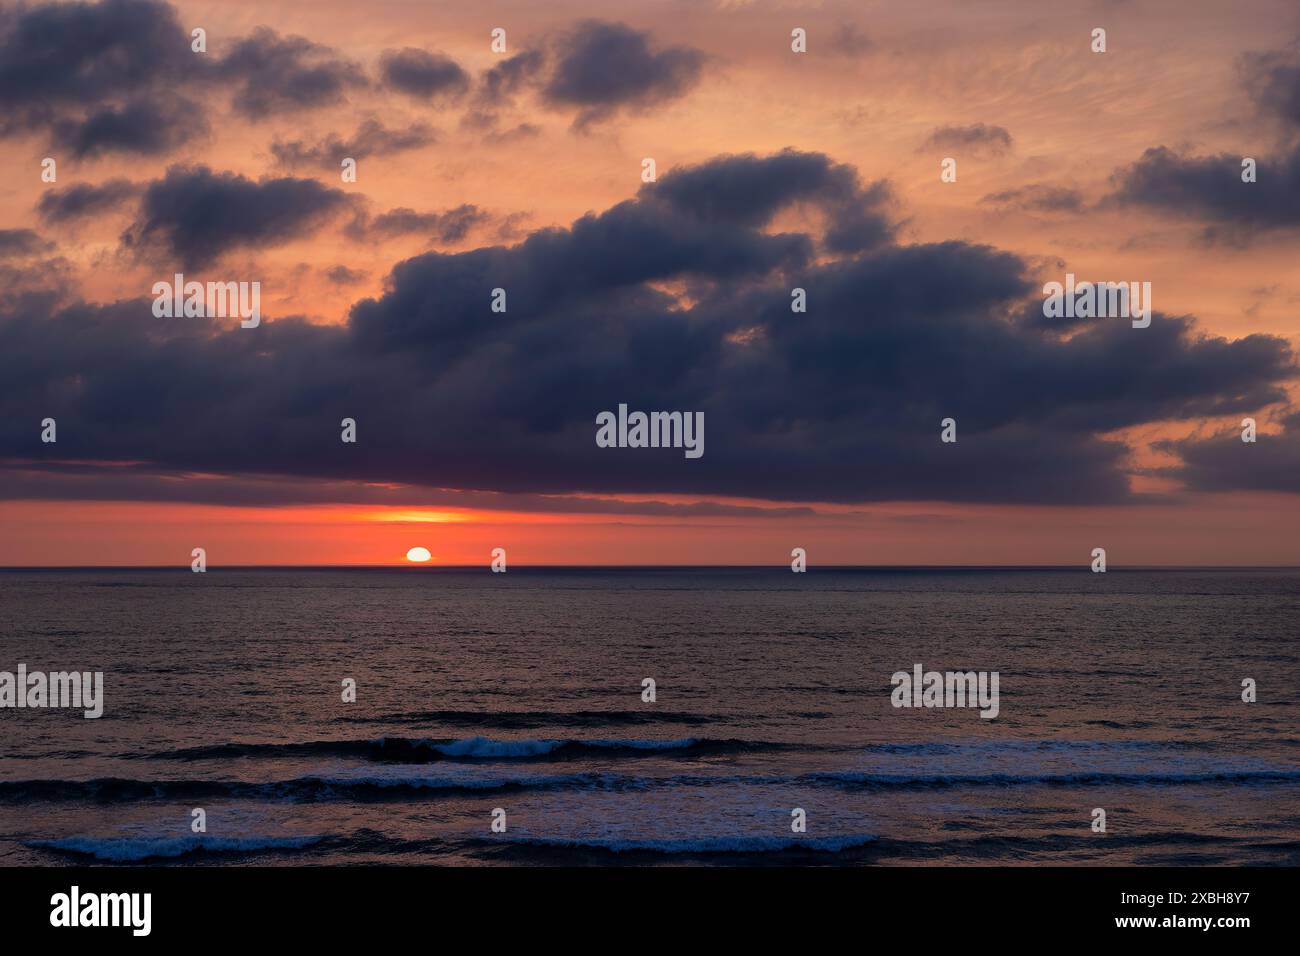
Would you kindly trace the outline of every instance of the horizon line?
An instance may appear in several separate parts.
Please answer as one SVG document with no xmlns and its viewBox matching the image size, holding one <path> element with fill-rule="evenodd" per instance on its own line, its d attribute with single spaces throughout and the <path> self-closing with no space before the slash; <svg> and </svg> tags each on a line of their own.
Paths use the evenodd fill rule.
<svg viewBox="0 0 1300 956">
<path fill-rule="evenodd" d="M 203 573 L 218 570 L 403 570 L 414 572 L 434 570 L 490 570 L 490 563 L 459 564 L 403 563 L 347 564 L 234 564 L 211 566 Z M 805 570 L 876 571 L 931 570 L 993 570 L 1016 571 L 1090 569 L 1087 562 L 1079 564 L 835 564 L 811 565 Z M 509 570 L 735 570 L 789 569 L 788 562 L 769 564 L 513 564 Z M 194 573 L 187 563 L 170 565 L 0 565 L 0 571 L 182 571 Z M 1151 565 L 1112 565 L 1104 573 L 1116 570 L 1136 571 L 1179 570 L 1300 570 L 1300 565 L 1279 564 L 1200 565 L 1155 564 Z"/>
</svg>

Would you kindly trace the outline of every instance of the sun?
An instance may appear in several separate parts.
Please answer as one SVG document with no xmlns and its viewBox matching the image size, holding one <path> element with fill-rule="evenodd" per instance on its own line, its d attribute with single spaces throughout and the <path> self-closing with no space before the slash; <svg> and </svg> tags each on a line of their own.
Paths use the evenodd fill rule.
<svg viewBox="0 0 1300 956">
<path fill-rule="evenodd" d="M 421 563 L 429 561 L 431 557 L 431 552 L 426 548 L 417 546 L 410 548 L 406 554 L 406 559 L 411 562 Z"/>
</svg>

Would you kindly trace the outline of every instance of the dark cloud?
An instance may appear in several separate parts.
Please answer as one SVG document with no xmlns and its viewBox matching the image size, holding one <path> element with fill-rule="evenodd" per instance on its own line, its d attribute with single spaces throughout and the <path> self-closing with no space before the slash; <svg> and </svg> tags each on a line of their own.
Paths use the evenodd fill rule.
<svg viewBox="0 0 1300 956">
<path fill-rule="evenodd" d="M 1282 418 L 1280 430 L 1259 431 L 1255 444 L 1241 441 L 1242 430 L 1239 426 L 1209 436 L 1162 443 L 1159 448 L 1177 455 L 1182 460 L 1179 466 L 1164 473 L 1181 480 L 1192 490 L 1212 492 L 1245 490 L 1263 492 L 1300 493 L 1300 411 L 1294 411 Z M 1263 418 L 1258 418 L 1259 425 L 1268 428 Z"/>
<path fill-rule="evenodd" d="M 687 46 L 656 48 L 649 33 L 620 23 L 586 19 L 542 48 L 523 51 L 501 61 L 481 74 L 469 110 L 461 121 L 466 128 L 482 130 L 496 141 L 534 135 L 539 130 L 534 123 L 518 122 L 506 132 L 497 129 L 503 111 L 514 107 L 517 97 L 526 91 L 538 94 L 543 104 L 553 109 L 576 112 L 574 128 L 585 129 L 622 111 L 649 112 L 685 95 L 700 80 L 707 58 L 703 52 Z"/>
<path fill-rule="evenodd" d="M 502 242 L 513 243 L 518 241 L 527 236 L 526 223 L 533 218 L 532 213 L 526 212 L 514 212 L 501 217 L 497 225 L 496 234 L 497 239 Z"/>
<path fill-rule="evenodd" d="M 772 158 L 732 157 L 665 174 L 658 186 L 564 228 L 541 229 L 516 246 L 419 255 L 395 266 L 381 296 L 356 303 L 345 326 L 278 318 L 248 330 L 229 320 L 157 320 L 145 298 L 106 305 L 6 299 L 0 318 L 0 458 L 49 460 L 34 423 L 49 415 L 58 418 L 60 460 L 139 461 L 152 471 L 407 484 L 514 494 L 684 494 L 794 501 L 942 500 L 1076 503 L 1128 501 L 1129 448 L 1105 436 L 1139 424 L 1250 412 L 1281 400 L 1298 367 L 1285 340 L 1258 335 L 1232 341 L 1201 334 L 1190 319 L 1157 314 L 1146 330 L 1102 318 L 1066 337 L 1026 320 L 1042 291 L 1019 256 L 967 242 L 877 245 L 828 255 L 825 231 L 772 233 L 787 209 L 822 197 L 863 193 L 839 164 L 780 154 Z M 704 412 L 705 455 L 688 461 L 679 450 L 614 450 L 595 447 L 595 415 L 623 403 L 638 409 Z M 700 206 L 702 183 L 732 178 L 746 181 L 760 208 L 748 211 L 726 194 Z M 338 442 L 342 417 L 358 420 L 359 446 Z M 939 443 L 940 419 L 958 420 L 958 444 Z M 790 289 L 807 289 L 807 312 L 792 313 Z M 507 290 L 507 312 L 491 311 L 492 289 Z M 13 495 L 19 483 L 10 474 L 0 493 Z M 249 206 L 247 180 L 233 205 Z"/>
<path fill-rule="evenodd" d="M 1114 190 L 1109 201 L 1158 208 L 1175 215 L 1206 221 L 1205 238 L 1247 242 L 1257 229 L 1295 228 L 1300 225 L 1300 149 L 1275 158 L 1257 157 L 1257 182 L 1242 182 L 1242 156 L 1227 154 L 1205 157 L 1184 155 L 1162 146 L 1146 150 L 1138 161 L 1112 175 Z"/>
<path fill-rule="evenodd" d="M 166 155 L 209 131 L 208 111 L 214 98 L 228 96 L 236 114 L 255 121 L 345 102 L 350 92 L 370 85 L 362 67 L 330 48 L 300 36 L 286 36 L 264 26 L 241 38 L 224 39 L 211 53 L 193 53 L 189 33 L 172 6 L 159 0 L 107 0 L 20 7 L 0 13 L 0 136 L 40 133 L 76 158 L 94 158 L 110 153 Z M 550 107 L 576 111 L 575 126 L 580 129 L 623 110 L 649 111 L 683 95 L 700 80 L 705 54 L 686 46 L 655 48 L 648 34 L 618 23 L 585 20 L 556 43 L 550 55 L 540 49 L 521 52 L 492 66 L 474 83 L 465 69 L 444 54 L 410 48 L 383 51 L 377 64 L 381 85 L 422 100 L 463 98 L 475 90 L 465 122 L 500 140 L 535 134 L 536 124 L 517 121 L 506 131 L 496 129 L 500 111 L 511 107 L 517 93 L 530 88 Z M 278 145 L 291 160 L 315 162 L 338 146 L 366 145 L 335 136 L 314 144 L 300 139 Z M 370 153 L 412 147 L 392 142 L 372 147 Z"/>
<path fill-rule="evenodd" d="M 166 154 L 207 131 L 208 127 L 201 107 L 193 101 L 183 97 L 173 95 L 168 97 L 145 96 L 135 97 L 119 105 L 107 105 L 90 111 L 81 119 L 56 121 L 53 125 L 54 139 L 78 158 L 94 157 L 113 152 L 159 155 Z"/>
<path fill-rule="evenodd" d="M 1239 62 L 1241 79 L 1248 93 L 1263 113 L 1281 122 L 1286 134 L 1275 148 L 1248 154 L 1256 163 L 1255 182 L 1243 182 L 1243 163 L 1247 155 L 1225 153 L 1209 156 L 1196 156 L 1162 146 L 1147 149 L 1138 161 L 1112 173 L 1113 192 L 1106 201 L 1122 205 L 1142 205 L 1204 223 L 1203 239 L 1245 245 L 1256 239 L 1259 232 L 1300 227 L 1300 41 L 1280 50 L 1245 54 Z"/>
<path fill-rule="evenodd" d="M 456 243 L 464 240 L 471 230 L 487 220 L 487 214 L 471 204 L 463 204 L 458 207 L 441 212 L 419 212 L 406 207 L 395 208 L 372 218 L 358 216 L 349 226 L 349 234 L 358 239 L 381 239 L 410 234 L 423 234 L 433 240 L 445 243 Z"/>
<path fill-rule="evenodd" d="M 619 23 L 590 20 L 582 22 L 557 44 L 554 67 L 542 90 L 543 98 L 552 106 L 579 109 L 575 125 L 582 128 L 611 116 L 622 109 L 649 110 L 681 97 L 700 80 L 706 58 L 701 51 L 688 47 L 652 48 L 649 34 Z"/>
<path fill-rule="evenodd" d="M 99 3 L 53 3 L 18 7 L 0 14 L 0 136 L 39 132 L 48 134 L 51 144 L 81 159 L 116 152 L 156 155 L 167 153 L 203 134 L 209 128 L 206 113 L 209 98 L 230 91 L 234 110 L 252 120 L 342 102 L 348 90 L 367 83 L 361 69 L 329 49 L 301 37 L 282 37 L 265 26 L 231 43 L 225 56 L 192 51 L 189 29 L 182 26 L 173 7 L 158 0 L 105 0 Z"/>
<path fill-rule="evenodd" d="M 509 102 L 513 97 L 539 76 L 545 61 L 545 54 L 539 50 L 531 50 L 519 53 L 502 61 L 485 72 L 480 81 L 479 100 L 494 107 Z"/>
<path fill-rule="evenodd" d="M 1262 110 L 1276 117 L 1300 133 L 1300 41 L 1284 49 L 1274 51 L 1247 53 L 1241 60 L 1242 79 L 1247 91 Z"/>
<path fill-rule="evenodd" d="M 828 247 L 839 253 L 871 248 L 892 238 L 895 231 L 886 211 L 892 200 L 887 184 L 879 182 L 864 190 L 854 167 L 831 162 L 824 154 L 787 150 L 773 156 L 759 157 L 752 154 L 724 156 L 684 170 L 675 171 L 659 183 L 642 187 L 641 194 L 667 204 L 680 214 L 700 221 L 755 227 L 768 224 L 776 213 L 798 202 L 821 207 L 831 219 L 825 236 Z"/>
<path fill-rule="evenodd" d="M 967 126 L 945 126 L 934 129 L 922 144 L 918 151 L 937 150 L 964 150 L 975 152 L 1002 153 L 1012 148 L 1013 142 L 1012 137 L 1006 129 L 1000 126 L 979 123 Z"/>
<path fill-rule="evenodd" d="M 464 127 L 484 131 L 491 138 L 500 142 L 534 135 L 540 130 L 534 123 L 517 123 L 513 129 L 502 132 L 497 130 L 501 112 L 514 106 L 517 95 L 540 82 L 546 55 L 540 50 L 528 50 L 503 60 L 482 74 L 471 108 L 463 115 L 461 123 Z"/>
<path fill-rule="evenodd" d="M 138 217 L 122 239 L 128 247 L 176 257 L 185 269 L 206 266 L 231 249 L 259 248 L 277 245 L 307 233 L 352 202 L 345 192 L 322 185 L 314 180 L 286 177 L 255 180 L 229 173 L 215 173 L 206 166 L 172 166 L 162 179 L 151 182 L 144 190 Z"/>
<path fill-rule="evenodd" d="M 830 211 L 830 220 L 825 236 L 825 245 L 830 251 L 838 253 L 850 253 L 872 249 L 893 239 L 896 231 L 896 225 L 891 221 L 887 210 L 893 203 L 893 194 L 887 183 L 880 181 L 873 184 L 848 201 Z"/>
<path fill-rule="evenodd" d="M 414 48 L 384 51 L 380 59 L 380 72 L 386 86 L 417 98 L 426 100 L 438 97 L 456 98 L 464 94 L 470 87 L 470 76 L 454 60 L 442 53 L 434 53 Z"/>
<path fill-rule="evenodd" d="M 368 277 L 368 273 L 339 264 L 325 270 L 326 279 L 337 285 L 352 285 L 360 283 Z"/>
<path fill-rule="evenodd" d="M 100 3 L 66 3 L 16 7 L 0 15 L 0 136 L 45 131 L 54 145 L 68 150 L 77 157 L 91 157 L 112 151 L 156 154 L 171 149 L 207 129 L 201 106 L 176 94 L 177 89 L 201 81 L 207 64 L 190 50 L 190 39 L 170 5 L 152 0 L 106 0 Z"/>
<path fill-rule="evenodd" d="M 1026 186 L 988 194 L 983 197 L 979 202 L 1009 209 L 1016 209 L 1039 212 L 1080 212 L 1084 206 L 1083 195 L 1077 189 L 1040 184 L 1031 184 Z"/>
<path fill-rule="evenodd" d="M 14 7 L 0 16 L 0 105 L 15 113 L 39 113 L 57 105 L 78 106 L 112 96 L 155 89 L 160 78 L 183 78 L 194 62 L 187 34 L 170 5 L 154 0 L 105 0 L 99 3 L 78 2 Z"/>
<path fill-rule="evenodd" d="M 346 139 L 335 132 L 312 144 L 299 140 L 274 142 L 271 147 L 272 153 L 280 163 L 291 167 L 306 164 L 325 166 L 337 169 L 344 158 L 358 159 L 375 155 L 387 155 L 421 148 L 436 141 L 436 131 L 426 123 L 414 123 L 402 129 L 388 128 L 377 119 L 371 118 L 362 122 L 356 131 Z"/>
<path fill-rule="evenodd" d="M 270 28 L 260 27 L 252 35 L 236 42 L 228 54 L 217 63 L 214 74 L 223 81 L 236 84 L 232 104 L 238 113 L 256 121 L 269 116 L 344 102 L 348 90 L 366 85 L 365 75 L 359 66 L 341 57 L 331 49 L 299 36 L 283 37 Z"/>
<path fill-rule="evenodd" d="M 670 171 L 660 183 L 643 185 L 641 195 L 669 204 L 677 211 L 704 221 L 754 227 L 767 224 L 776 213 L 798 201 L 819 200 L 832 205 L 852 200 L 858 191 L 857 173 L 851 166 L 833 163 L 823 154 L 787 150 L 774 156 L 762 157 L 752 154 L 722 156 L 695 166 Z"/>
<path fill-rule="evenodd" d="M 100 184 L 81 183 L 44 193 L 37 205 L 39 216 L 46 222 L 58 224 L 74 221 L 85 217 L 101 215 L 119 208 L 140 193 L 141 187 L 123 178 L 115 178 Z"/>
<path fill-rule="evenodd" d="M 651 282 L 694 276 L 725 280 L 760 275 L 782 268 L 801 268 L 813 258 L 813 243 L 803 234 L 769 235 L 719 219 L 700 218 L 671 204 L 650 198 L 623 202 L 600 214 L 587 214 L 567 229 L 537 230 L 517 247 L 479 249 L 453 255 L 431 253 L 399 264 L 392 273 L 393 293 L 380 302 L 366 300 L 354 307 L 351 324 L 359 344 L 382 352 L 395 348 L 436 349 L 445 357 L 474 346 L 475 337 L 500 327 L 500 323 L 483 321 L 490 291 L 498 286 L 510 291 L 513 321 L 541 316 L 568 303 L 593 302 Z M 662 297 L 642 288 L 638 294 L 658 301 Z"/>
<path fill-rule="evenodd" d="M 53 244 L 43 239 L 32 229 L 0 229 L 0 258 L 19 258 L 31 256 L 47 252 L 53 248 Z"/>
</svg>

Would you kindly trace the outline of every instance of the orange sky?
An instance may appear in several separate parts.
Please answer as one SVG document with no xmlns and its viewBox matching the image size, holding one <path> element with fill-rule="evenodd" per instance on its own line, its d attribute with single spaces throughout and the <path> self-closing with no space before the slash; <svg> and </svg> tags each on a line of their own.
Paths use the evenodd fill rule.
<svg viewBox="0 0 1300 956">
<path fill-rule="evenodd" d="M 459 244 L 435 247 L 413 235 L 360 245 L 337 229 L 227 260 L 227 274 L 263 276 L 267 320 L 297 314 L 319 323 L 342 323 L 352 302 L 381 294 L 392 265 L 429 248 L 460 250 L 506 241 L 607 208 L 637 194 L 642 157 L 654 156 L 661 172 L 726 153 L 814 150 L 857 168 L 863 180 L 889 179 L 907 243 L 964 239 L 1021 254 L 1049 278 L 1063 274 L 1150 280 L 1159 312 L 1195 315 L 1204 331 L 1232 339 L 1263 331 L 1300 345 L 1300 279 L 1295 232 L 1242 248 L 1202 242 L 1199 223 L 1135 207 L 1091 208 L 1109 190 L 1111 174 L 1157 144 L 1264 157 L 1276 142 L 1275 131 L 1251 118 L 1235 65 L 1245 51 L 1274 48 L 1300 30 L 1300 9 L 1292 2 L 1077 3 L 661 2 L 611 6 L 579 2 L 431 3 L 415 0 L 246 2 L 176 3 L 182 24 L 204 26 L 214 56 L 229 39 L 264 25 L 329 46 L 368 68 L 390 47 L 421 47 L 447 53 L 474 75 L 494 64 L 488 31 L 505 26 L 513 52 L 541 43 L 586 16 L 617 18 L 667 43 L 694 46 L 710 58 L 702 81 L 684 97 L 585 131 L 572 129 L 572 117 L 522 100 L 501 126 L 529 122 L 535 133 L 495 139 L 460 124 L 461 111 L 436 109 L 377 89 L 358 90 L 345 105 L 255 123 L 220 114 L 209 136 L 160 158 L 108 157 L 67 166 L 59 182 L 154 178 L 173 162 L 197 162 L 253 177 L 285 174 L 269 150 L 272 142 L 350 133 L 367 116 L 393 127 L 429 121 L 438 141 L 418 150 L 362 159 L 354 190 L 372 213 L 403 206 L 441 210 L 472 202 L 492 217 Z M 1081 564 L 1101 545 L 1113 564 L 1300 564 L 1300 509 L 1294 495 L 1248 492 L 1184 494 L 1137 471 L 1160 460 L 1148 443 L 1236 421 L 1230 415 L 1213 421 L 1155 422 L 1131 432 L 1135 488 L 1173 490 L 1172 499 L 1146 505 L 1053 507 L 907 502 L 845 506 L 806 502 L 804 513 L 784 517 L 569 513 L 432 506 L 421 521 L 410 507 L 346 504 L 253 508 L 170 502 L 24 499 L 0 501 L 0 566 L 188 564 L 190 548 L 204 546 L 213 564 L 398 564 L 408 547 L 423 545 L 443 564 L 486 564 L 495 546 L 519 564 L 782 564 L 796 545 L 821 564 Z M 75 226 L 38 228 L 54 242 L 77 294 L 99 303 L 144 295 L 158 269 L 123 256 L 118 240 L 131 215 L 124 209 Z M 4 142 L 0 228 L 27 228 L 44 187 L 33 173 L 47 147 L 37 138 Z M 921 146 L 931 129 L 982 123 L 1002 125 L 1015 136 L 1011 149 L 963 153 L 957 184 L 940 184 L 937 153 Z M 980 199 L 1040 181 L 1080 191 L 1089 207 L 1071 215 L 1001 209 Z M 331 286 L 320 273 L 337 264 L 365 274 L 354 286 Z M 796 25 L 809 29 L 809 54 L 791 56 L 788 31 Z M 1102 57 L 1088 52 L 1092 27 L 1107 27 L 1110 50 Z M 1268 433 L 1284 409 L 1260 409 L 1261 432 Z M 299 168 L 295 173 L 339 185 L 328 171 Z M 791 506 L 752 500 L 749 508 Z"/>
<path fill-rule="evenodd" d="M 811 565 L 1088 565 L 1093 547 L 1105 547 L 1112 566 L 1248 566 L 1297 564 L 1295 542 L 1300 535 L 1300 515 L 1290 495 L 1212 495 L 1194 502 L 1196 521 L 1188 522 L 1186 506 L 1136 506 L 1124 510 L 1045 507 L 957 507 L 940 503 L 873 508 L 864 513 L 757 519 L 666 519 L 630 516 L 619 519 L 512 513 L 413 512 L 409 509 L 358 509 L 348 506 L 265 509 L 174 505 L 30 502 L 0 502 L 0 520 L 7 533 L 0 545 L 0 564 L 22 566 L 152 566 L 189 563 L 192 548 L 204 547 L 210 565 L 401 565 L 410 547 L 428 547 L 436 565 L 488 565 L 494 548 L 505 547 L 510 565 L 750 565 L 788 565 L 792 548 L 804 547 Z"/>
</svg>

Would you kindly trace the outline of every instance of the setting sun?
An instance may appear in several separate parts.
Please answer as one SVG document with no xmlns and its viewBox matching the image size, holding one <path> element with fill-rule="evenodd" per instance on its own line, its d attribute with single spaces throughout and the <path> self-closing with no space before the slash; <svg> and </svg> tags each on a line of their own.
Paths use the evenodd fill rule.
<svg viewBox="0 0 1300 956">
<path fill-rule="evenodd" d="M 429 561 L 431 557 L 431 553 L 427 548 L 421 547 L 412 547 L 406 554 L 406 560 L 413 562 L 425 562 Z"/>
</svg>

